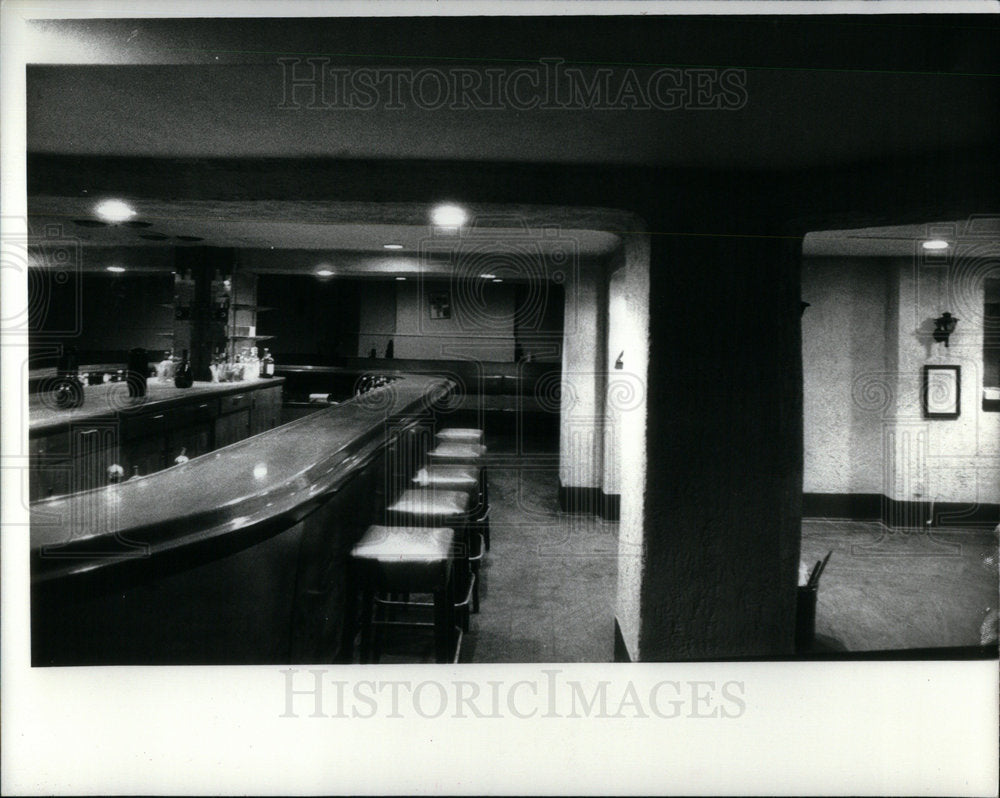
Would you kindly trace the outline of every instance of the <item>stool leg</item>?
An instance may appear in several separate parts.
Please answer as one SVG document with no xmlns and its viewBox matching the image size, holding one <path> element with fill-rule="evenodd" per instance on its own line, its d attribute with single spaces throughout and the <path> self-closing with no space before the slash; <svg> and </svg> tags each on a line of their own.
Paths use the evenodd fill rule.
<svg viewBox="0 0 1000 798">
<path fill-rule="evenodd" d="M 372 661 L 377 664 L 380 660 L 382 652 L 382 648 L 385 632 L 385 625 L 378 622 L 392 620 L 392 607 L 380 606 L 376 604 L 373 611 L 374 626 L 372 639 L 373 655 Z"/>
<path fill-rule="evenodd" d="M 480 570 L 481 560 L 477 558 L 471 562 L 471 569 L 473 581 L 472 604 L 472 612 L 477 615 L 480 611 Z M 483 538 L 478 532 L 474 531 L 472 536 L 478 540 L 477 556 L 481 558 L 484 545 Z"/>
<path fill-rule="evenodd" d="M 485 547 L 488 552 L 490 549 L 490 530 L 488 513 L 490 508 L 488 490 L 488 476 L 486 467 L 484 465 L 481 472 L 481 482 L 480 491 L 482 507 L 482 511 L 487 514 L 484 532 Z"/>
<path fill-rule="evenodd" d="M 488 511 L 486 511 L 485 517 L 479 522 L 478 526 L 484 542 L 485 551 L 490 551 L 490 521 Z M 488 508 L 488 506 L 484 504 L 484 508 Z"/>
<path fill-rule="evenodd" d="M 351 566 L 348 570 L 347 583 L 345 587 L 345 603 L 339 648 L 335 656 L 334 661 L 340 664 L 348 664 L 353 662 L 355 647 L 359 630 L 359 595 L 360 589 L 355 568 Z"/>
<path fill-rule="evenodd" d="M 361 664 L 367 664 L 371 662 L 372 652 L 372 640 L 374 628 L 373 624 L 374 602 L 374 592 L 371 588 L 366 588 L 362 591 L 360 659 Z"/>
<path fill-rule="evenodd" d="M 452 657 L 452 642 L 454 635 L 453 631 L 454 597 L 449 576 L 448 583 L 444 587 L 434 593 L 434 623 L 436 662 L 441 663 L 451 662 Z"/>
<path fill-rule="evenodd" d="M 462 577 L 458 584 L 459 595 L 464 602 L 468 596 L 470 585 L 473 591 L 472 604 L 476 603 L 475 593 L 476 587 L 474 565 L 471 559 L 471 543 L 472 533 L 468 524 L 461 530 L 462 552 L 458 563 Z M 472 609 L 467 602 L 462 607 L 462 626 L 463 632 L 468 633 L 470 629 L 470 617 Z"/>
</svg>

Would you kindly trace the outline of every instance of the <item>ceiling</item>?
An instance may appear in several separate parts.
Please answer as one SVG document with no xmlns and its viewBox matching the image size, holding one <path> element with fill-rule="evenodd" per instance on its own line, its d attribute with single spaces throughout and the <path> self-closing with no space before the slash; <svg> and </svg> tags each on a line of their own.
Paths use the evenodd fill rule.
<svg viewBox="0 0 1000 798">
<path fill-rule="evenodd" d="M 340 275 L 452 274 L 458 253 L 470 266 L 490 260 L 484 271 L 503 272 L 506 279 L 515 279 L 518 271 L 532 275 L 537 268 L 564 269 L 567 259 L 580 266 L 591 266 L 615 251 L 622 242 L 618 234 L 627 226 L 626 214 L 598 209 L 518 206 L 468 208 L 471 219 L 459 232 L 429 224 L 430 206 L 399 203 L 345 203 L 298 201 L 262 201 L 128 200 L 136 215 L 122 224 L 101 223 L 94 209 L 101 198 L 33 196 L 29 202 L 33 263 L 38 268 L 53 264 L 51 251 L 60 251 L 68 240 L 80 248 L 79 262 L 83 271 L 101 271 L 111 264 L 133 271 L 160 271 L 173 269 L 172 251 L 177 247 L 206 246 L 239 248 L 242 262 L 260 273 L 313 272 L 320 268 L 333 269 Z M 388 251 L 386 243 L 400 246 Z"/>
<path fill-rule="evenodd" d="M 31 154 L 205 158 L 310 158 L 625 165 L 742 170 L 787 170 L 860 163 L 995 144 L 1000 130 L 1000 49 L 995 46 L 1000 28 L 992 18 L 869 18 L 848 23 L 840 18 L 563 17 L 562 18 L 176 19 L 56 20 L 31 22 L 27 79 L 27 142 Z M 387 269 L 384 243 L 402 243 L 395 266 L 410 269 L 435 233 L 427 224 L 428 207 L 374 204 L 136 201 L 137 219 L 151 227 L 82 228 L 72 220 L 92 217 L 93 196 L 30 196 L 32 230 L 60 224 L 88 253 L 84 268 L 102 268 L 103 258 L 133 256 L 158 269 L 160 248 L 198 244 L 246 249 L 262 270 L 308 271 L 327 258 L 364 273 Z M 519 69 L 544 76 L 543 59 L 556 59 L 587 83 L 602 75 L 609 86 L 623 87 L 631 74 L 641 85 L 666 69 L 686 80 L 681 108 L 615 109 L 583 100 L 558 108 L 429 108 L 409 100 L 400 108 L 311 107 L 300 91 L 289 100 L 289 57 L 305 70 L 310 57 L 323 69 L 405 70 L 409 80 L 424 70 L 489 85 L 491 71 L 507 80 Z M 558 250 L 568 241 L 582 259 L 603 257 L 616 248 L 628 222 L 603 211 L 575 213 L 564 209 L 469 209 L 501 251 L 526 233 L 538 251 Z M 923 228 L 886 228 L 809 234 L 806 254 L 911 255 Z M 724 72 L 746 90 L 729 110 L 698 108 L 693 80 L 718 81 Z M 139 237 L 151 233 L 167 236 L 157 242 Z"/>
<path fill-rule="evenodd" d="M 847 25 L 836 18 L 718 18 L 634 16 L 593 18 L 155 19 L 36 21 L 31 26 L 27 129 L 29 152 L 176 157 L 315 157 L 622 164 L 751 169 L 785 169 L 994 144 L 1000 115 L 998 26 L 992 19 L 934 19 L 924 25 L 885 18 Z M 290 91 L 288 77 L 314 74 L 307 58 L 319 59 L 317 70 L 397 69 L 409 80 L 428 74 L 420 103 L 404 90 L 394 107 L 388 99 L 389 77 L 375 93 L 374 108 L 347 108 L 327 100 L 335 94 L 332 76 L 313 103 L 315 85 Z M 496 93 L 496 107 L 473 108 L 472 94 L 446 89 L 456 100 L 433 108 L 438 76 L 449 86 L 462 79 L 489 88 L 491 71 L 506 86 L 516 70 L 527 70 L 527 80 L 563 88 L 566 107 L 530 107 L 534 94 Z M 616 100 L 631 77 L 648 90 L 650 77 L 670 69 L 664 90 L 677 107 L 642 107 L 642 101 Z M 602 99 L 570 98 L 568 79 L 548 79 L 542 59 L 561 60 L 560 70 L 578 69 L 583 86 L 602 74 L 608 88 Z M 721 108 L 699 101 L 696 83 L 727 104 Z M 732 94 L 719 91 L 725 79 Z"/>
<path fill-rule="evenodd" d="M 922 247 L 923 242 L 932 239 L 943 239 L 954 245 L 968 247 L 982 244 L 995 250 L 1000 244 L 1000 216 L 984 216 L 959 220 L 931 222 L 919 225 L 907 225 L 810 232 L 804 239 L 803 254 L 811 257 L 829 256 L 906 257 L 927 252 Z"/>
<path fill-rule="evenodd" d="M 430 208 L 421 205 L 290 201 L 175 201 L 129 200 L 137 213 L 131 222 L 94 227 L 96 198 L 32 196 L 30 224 L 36 266 L 50 265 L 51 256 L 44 253 L 45 231 L 55 231 L 48 248 L 59 249 L 67 238 L 80 245 L 83 271 L 101 271 L 108 265 L 124 265 L 131 271 L 159 271 L 173 269 L 172 251 L 174 247 L 199 246 L 231 247 L 243 251 L 243 261 L 261 273 L 313 272 L 326 267 L 346 276 L 452 273 L 453 252 L 505 255 L 515 271 L 526 258 L 545 263 L 568 253 L 580 264 L 598 263 L 617 249 L 629 222 L 625 215 L 602 209 L 536 207 L 498 207 L 471 209 L 473 220 L 459 235 L 427 224 Z M 982 216 L 920 224 L 816 231 L 804 237 L 804 256 L 906 257 L 920 252 L 922 242 L 934 237 L 965 245 L 984 243 L 1000 245 L 1000 216 Z M 400 249 L 386 250 L 384 244 L 400 244 Z M 503 270 L 494 259 L 491 271 Z"/>
</svg>

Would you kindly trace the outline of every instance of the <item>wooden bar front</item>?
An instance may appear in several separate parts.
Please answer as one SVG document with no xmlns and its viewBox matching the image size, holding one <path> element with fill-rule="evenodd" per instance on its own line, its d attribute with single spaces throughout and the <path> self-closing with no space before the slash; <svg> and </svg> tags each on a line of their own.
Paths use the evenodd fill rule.
<svg viewBox="0 0 1000 798">
<path fill-rule="evenodd" d="M 350 640 L 343 640 L 348 595 L 347 560 L 352 543 L 383 513 L 386 495 L 401 475 L 390 474 L 393 447 L 411 446 L 413 436 L 429 437 L 435 407 L 454 386 L 447 379 L 409 375 L 371 392 L 159 472 L 116 485 L 34 502 L 31 507 L 32 665 L 245 664 L 342 661 L 350 658 Z"/>
</svg>

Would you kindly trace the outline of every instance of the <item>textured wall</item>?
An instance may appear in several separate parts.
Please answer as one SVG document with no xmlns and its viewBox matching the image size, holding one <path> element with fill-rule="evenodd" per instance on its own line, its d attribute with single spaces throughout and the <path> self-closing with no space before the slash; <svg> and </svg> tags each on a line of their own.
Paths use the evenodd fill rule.
<svg viewBox="0 0 1000 798">
<path fill-rule="evenodd" d="M 976 258 L 949 258 L 942 262 L 918 258 L 893 261 L 899 299 L 897 380 L 890 429 L 892 434 L 885 447 L 888 457 L 886 494 L 895 499 L 960 503 L 971 508 L 980 503 L 1000 503 L 1000 413 L 982 411 L 984 302 L 983 268 L 996 263 L 997 248 L 993 246 L 993 258 L 977 264 Z M 935 364 L 959 365 L 961 369 L 961 413 L 958 419 L 923 419 L 921 393 L 923 366 Z M 946 310 L 961 319 L 948 347 L 932 341 L 933 319 Z"/>
<path fill-rule="evenodd" d="M 395 358 L 442 359 L 468 358 L 486 361 L 514 361 L 514 290 L 512 285 L 491 283 L 479 292 L 464 291 L 447 281 L 370 282 L 361 292 L 361 322 L 358 354 L 365 358 L 373 345 L 382 358 L 388 341 L 393 340 Z M 451 300 L 451 319 L 431 319 L 427 299 L 429 292 L 449 292 Z"/>
<path fill-rule="evenodd" d="M 623 371 L 617 373 L 630 379 L 635 393 L 619 392 L 614 386 L 619 380 L 613 377 L 608 393 L 616 393 L 615 404 L 620 408 L 619 465 L 622 478 L 619 489 L 621 495 L 616 616 L 623 640 L 632 660 L 640 659 L 639 643 L 647 470 L 647 377 L 649 369 L 650 303 L 650 238 L 646 233 L 630 233 L 623 238 L 624 285 L 617 279 L 613 285 L 612 299 L 620 300 L 615 284 L 624 289 L 627 312 L 621 322 L 622 347 L 626 350 Z M 613 331 L 613 340 L 618 341 L 619 329 Z M 617 357 L 618 352 L 609 352 L 609 360 Z M 644 224 L 639 229 L 648 229 Z"/>
<path fill-rule="evenodd" d="M 870 410 L 871 402 L 879 400 L 880 384 L 878 379 L 867 380 L 865 375 L 887 375 L 887 336 L 888 268 L 882 259 L 832 258 L 806 258 L 802 270 L 802 299 L 812 304 L 802 316 L 804 399 L 804 491 L 816 493 L 881 493 L 883 486 L 883 421 L 880 413 Z"/>
<path fill-rule="evenodd" d="M 803 316 L 805 491 L 817 493 L 878 493 L 897 500 L 951 502 L 968 505 L 1000 502 L 1000 414 L 982 411 L 984 271 L 976 267 L 976 259 L 948 257 L 930 261 L 918 255 L 910 258 L 809 258 L 803 265 L 803 298 L 813 304 Z M 922 369 L 925 364 L 961 365 L 961 416 L 953 420 L 925 420 L 921 402 Z M 933 319 L 946 310 L 962 319 L 947 348 L 932 341 Z"/>
</svg>

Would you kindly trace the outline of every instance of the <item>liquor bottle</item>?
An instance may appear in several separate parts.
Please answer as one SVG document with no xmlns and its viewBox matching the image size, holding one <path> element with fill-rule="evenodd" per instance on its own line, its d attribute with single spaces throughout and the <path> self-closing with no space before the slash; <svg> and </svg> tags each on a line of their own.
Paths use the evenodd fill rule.
<svg viewBox="0 0 1000 798">
<path fill-rule="evenodd" d="M 270 378 L 274 376 L 274 360 L 272 355 L 270 354 L 269 349 L 265 348 L 263 357 L 260 361 L 260 367 L 259 376 L 262 378 Z"/>
<path fill-rule="evenodd" d="M 385 353 L 385 359 L 394 359 L 394 343 L 391 338 L 388 342 Z"/>
<path fill-rule="evenodd" d="M 177 367 L 174 378 L 175 387 L 180 388 L 190 388 L 193 383 L 193 375 L 188 355 L 188 350 L 185 349 L 180 363 Z"/>
</svg>

